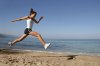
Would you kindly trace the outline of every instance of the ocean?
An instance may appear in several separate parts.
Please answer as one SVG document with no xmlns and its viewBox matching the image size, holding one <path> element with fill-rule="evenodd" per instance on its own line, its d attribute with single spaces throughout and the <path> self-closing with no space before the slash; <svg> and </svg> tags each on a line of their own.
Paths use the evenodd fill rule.
<svg viewBox="0 0 100 66">
<path fill-rule="evenodd" d="M 48 44 L 50 42 L 51 43 L 50 47 L 46 50 L 44 49 L 42 45 L 38 40 L 38 39 L 34 37 L 35 38 L 31 37 L 28 37 L 30 38 L 27 38 L 24 40 L 20 42 L 16 43 L 16 45 L 12 46 L 11 49 L 15 49 L 26 50 L 39 51 L 54 52 L 55 53 L 56 52 L 61 53 L 74 54 L 89 55 L 95 55 L 100 56 L 100 39 L 44 39 Z M 3 37 L 5 38 L 0 38 L 0 48 L 8 49 L 9 47 L 8 42 L 13 40 L 17 38 L 15 37 Z"/>
</svg>

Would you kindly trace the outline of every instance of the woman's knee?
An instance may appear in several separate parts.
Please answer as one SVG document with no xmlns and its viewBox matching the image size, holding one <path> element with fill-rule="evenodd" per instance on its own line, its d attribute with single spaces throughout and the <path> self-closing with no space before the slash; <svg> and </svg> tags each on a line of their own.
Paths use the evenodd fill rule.
<svg viewBox="0 0 100 66">
<path fill-rule="evenodd" d="M 37 32 L 35 32 L 35 36 L 37 37 L 42 36 Z"/>
<path fill-rule="evenodd" d="M 37 31 L 35 35 L 37 37 L 39 37 L 40 35 Z"/>
<path fill-rule="evenodd" d="M 36 36 L 37 37 L 41 35 L 37 32 L 32 32 L 30 33 L 32 36 Z"/>
<path fill-rule="evenodd" d="M 38 35 L 39 33 L 38 32 L 34 32 L 34 35 Z"/>
</svg>

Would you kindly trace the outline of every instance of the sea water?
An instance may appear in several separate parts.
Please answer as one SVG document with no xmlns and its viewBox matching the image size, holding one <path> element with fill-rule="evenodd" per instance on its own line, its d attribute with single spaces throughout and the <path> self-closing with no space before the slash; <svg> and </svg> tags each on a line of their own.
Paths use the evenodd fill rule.
<svg viewBox="0 0 100 66">
<path fill-rule="evenodd" d="M 100 39 L 44 39 L 48 44 L 50 42 L 51 43 L 50 47 L 46 50 L 44 49 L 43 45 L 39 42 L 37 38 L 26 38 L 26 39 L 22 41 L 17 43 L 13 46 L 12 45 L 12 49 L 16 49 L 29 50 L 40 51 L 55 52 L 63 53 L 76 54 L 85 54 L 88 55 L 86 54 L 92 55 L 96 55 L 100 56 Z M 17 38 L 15 37 L 7 37 L 5 38 L 0 38 L 0 48 L 6 48 L 4 49 L 9 48 L 8 42 L 13 40 Z"/>
</svg>

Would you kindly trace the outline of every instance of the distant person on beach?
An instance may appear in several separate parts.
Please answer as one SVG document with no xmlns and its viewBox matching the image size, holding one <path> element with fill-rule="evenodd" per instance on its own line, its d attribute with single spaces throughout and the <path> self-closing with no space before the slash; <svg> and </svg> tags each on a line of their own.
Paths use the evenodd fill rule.
<svg viewBox="0 0 100 66">
<path fill-rule="evenodd" d="M 30 12 L 30 14 L 31 15 L 27 16 L 20 18 L 16 19 L 10 22 L 22 21 L 20 20 L 26 20 L 27 22 L 27 26 L 25 30 L 24 29 L 24 34 L 20 37 L 11 42 L 9 42 L 7 43 L 11 46 L 18 42 L 22 41 L 24 39 L 29 35 L 31 35 L 37 37 L 39 41 L 43 44 L 44 48 L 47 49 L 49 47 L 50 43 L 46 43 L 43 39 L 42 37 L 38 32 L 32 31 L 32 28 L 34 23 L 38 24 L 43 18 L 43 16 L 41 16 L 39 20 L 36 20 L 35 18 L 37 14 L 37 12 L 35 12 L 31 7 Z"/>
</svg>

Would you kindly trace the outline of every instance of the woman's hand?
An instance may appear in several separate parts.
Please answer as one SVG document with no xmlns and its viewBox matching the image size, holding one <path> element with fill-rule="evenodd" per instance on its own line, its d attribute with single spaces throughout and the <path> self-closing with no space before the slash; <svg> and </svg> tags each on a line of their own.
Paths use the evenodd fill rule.
<svg viewBox="0 0 100 66">
<path fill-rule="evenodd" d="M 38 22 L 40 22 L 44 17 L 45 16 L 41 16 Z"/>
<path fill-rule="evenodd" d="M 40 19 L 43 19 L 44 17 L 45 16 L 41 16 Z"/>
</svg>

